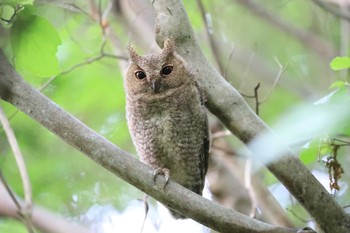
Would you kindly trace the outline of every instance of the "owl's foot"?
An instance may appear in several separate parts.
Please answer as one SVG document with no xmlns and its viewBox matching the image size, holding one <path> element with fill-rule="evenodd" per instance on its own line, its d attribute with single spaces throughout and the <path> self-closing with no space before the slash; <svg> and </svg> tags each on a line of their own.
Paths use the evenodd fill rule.
<svg viewBox="0 0 350 233">
<path fill-rule="evenodd" d="M 153 180 L 154 184 L 156 184 L 156 180 L 158 175 L 164 175 L 165 179 L 165 183 L 162 189 L 164 189 L 167 184 L 169 180 L 170 174 L 170 170 L 166 168 L 158 168 L 154 170 L 153 175 Z"/>
</svg>

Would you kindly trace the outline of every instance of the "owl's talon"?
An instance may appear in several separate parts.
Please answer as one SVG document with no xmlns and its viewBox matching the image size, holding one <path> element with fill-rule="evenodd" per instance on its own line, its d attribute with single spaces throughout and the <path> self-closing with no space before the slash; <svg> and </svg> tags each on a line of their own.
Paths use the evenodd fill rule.
<svg viewBox="0 0 350 233">
<path fill-rule="evenodd" d="M 153 171 L 153 181 L 155 185 L 156 183 L 156 179 L 158 175 L 164 175 L 165 179 L 165 183 L 162 189 L 164 189 L 168 182 L 170 177 L 170 170 L 166 168 L 158 168 Z"/>
</svg>

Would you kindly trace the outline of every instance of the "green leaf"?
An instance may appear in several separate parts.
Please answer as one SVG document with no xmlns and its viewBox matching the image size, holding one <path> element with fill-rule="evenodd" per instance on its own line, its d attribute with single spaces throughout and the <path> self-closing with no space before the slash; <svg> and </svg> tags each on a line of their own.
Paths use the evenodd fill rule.
<svg viewBox="0 0 350 233">
<path fill-rule="evenodd" d="M 344 87 L 346 84 L 346 82 L 342 81 L 337 81 L 333 83 L 332 83 L 329 88 L 329 89 L 338 88 Z"/>
<path fill-rule="evenodd" d="M 350 68 L 350 57 L 337 57 L 333 59 L 330 64 L 331 69 L 335 70 L 336 71 L 344 69 L 346 69 Z"/>
<path fill-rule="evenodd" d="M 0 15 L 2 19 L 6 20 L 10 20 L 13 15 L 15 11 L 14 8 L 9 5 L 5 5 L 1 7 L 0 10 Z"/>
<path fill-rule="evenodd" d="M 327 139 L 328 138 L 316 138 L 318 139 L 313 139 L 313 140 L 304 145 L 299 155 L 301 160 L 306 164 L 309 164 L 315 161 L 318 156 L 322 157 L 323 156 L 328 154 L 331 153 L 332 149 Z"/>
<path fill-rule="evenodd" d="M 315 161 L 317 157 L 318 153 L 318 149 L 319 148 L 311 146 L 309 143 L 305 145 L 299 155 L 301 160 L 306 164 L 309 164 Z"/>
<path fill-rule="evenodd" d="M 13 25 L 11 29 L 11 43 L 15 56 L 15 62 L 16 66 L 22 67 L 38 76 L 47 77 L 55 75 L 59 73 L 59 65 L 56 56 L 57 48 L 61 43 L 60 38 L 53 26 L 44 18 L 33 14 L 31 8 L 28 8 L 23 11 Z"/>
</svg>

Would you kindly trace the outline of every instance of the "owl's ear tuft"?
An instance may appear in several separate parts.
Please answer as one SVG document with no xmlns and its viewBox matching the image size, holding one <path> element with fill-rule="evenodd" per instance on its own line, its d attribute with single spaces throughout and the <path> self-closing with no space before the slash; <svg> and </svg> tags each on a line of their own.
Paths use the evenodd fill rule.
<svg viewBox="0 0 350 233">
<path fill-rule="evenodd" d="M 167 56 L 166 57 L 173 53 L 175 50 L 175 41 L 173 39 L 169 38 L 167 38 L 166 40 L 165 38 L 163 50 L 162 52 L 163 56 Z"/>
<path fill-rule="evenodd" d="M 130 44 L 127 49 L 129 54 L 129 56 L 132 62 L 137 63 L 138 63 L 141 57 L 137 54 L 133 46 L 131 45 L 133 44 Z"/>
</svg>

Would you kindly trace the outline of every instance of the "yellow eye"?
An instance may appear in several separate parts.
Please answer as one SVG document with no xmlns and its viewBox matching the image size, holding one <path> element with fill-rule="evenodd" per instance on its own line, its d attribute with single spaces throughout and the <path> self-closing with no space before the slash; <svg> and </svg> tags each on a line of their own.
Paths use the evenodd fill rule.
<svg viewBox="0 0 350 233">
<path fill-rule="evenodd" d="M 135 77 L 141 80 L 145 78 L 146 76 L 146 74 L 142 71 L 136 71 L 135 73 Z"/>
<path fill-rule="evenodd" d="M 167 66 L 163 67 L 161 71 L 161 75 L 167 76 L 167 75 L 171 74 L 171 73 L 173 70 L 173 66 Z"/>
</svg>

